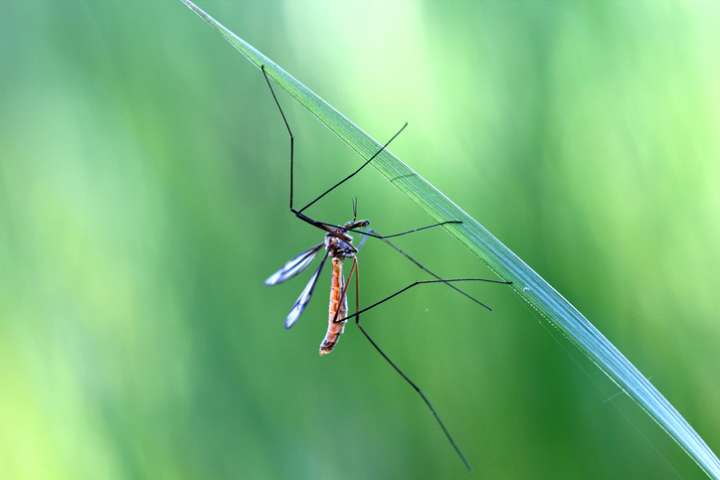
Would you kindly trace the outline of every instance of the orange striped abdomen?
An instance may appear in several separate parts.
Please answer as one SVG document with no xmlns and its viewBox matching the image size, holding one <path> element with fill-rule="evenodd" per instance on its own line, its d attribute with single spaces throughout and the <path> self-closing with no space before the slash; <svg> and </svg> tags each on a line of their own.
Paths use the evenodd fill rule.
<svg viewBox="0 0 720 480">
<path fill-rule="evenodd" d="M 346 284 L 343 275 L 343 263 L 341 259 L 332 257 L 332 271 L 327 332 L 320 346 L 320 355 L 325 355 L 331 353 L 344 329 L 345 321 L 339 322 L 335 321 L 345 318 L 348 310 L 347 303 L 347 296 L 342 294 Z"/>
</svg>

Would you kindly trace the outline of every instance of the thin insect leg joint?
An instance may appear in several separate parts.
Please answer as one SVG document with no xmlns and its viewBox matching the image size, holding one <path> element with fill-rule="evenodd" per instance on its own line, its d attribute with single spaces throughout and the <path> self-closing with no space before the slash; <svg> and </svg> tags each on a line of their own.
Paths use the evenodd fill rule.
<svg viewBox="0 0 720 480">
<path fill-rule="evenodd" d="M 456 279 L 446 279 L 432 280 L 416 281 L 366 307 L 359 309 L 355 312 L 343 318 L 338 319 L 337 322 L 344 322 L 352 318 L 359 318 L 360 314 L 368 311 L 394 298 L 419 285 L 436 284 L 451 284 L 455 282 L 481 282 L 504 285 L 512 284 L 513 283 L 508 281 L 480 278 L 460 278 Z"/>
</svg>

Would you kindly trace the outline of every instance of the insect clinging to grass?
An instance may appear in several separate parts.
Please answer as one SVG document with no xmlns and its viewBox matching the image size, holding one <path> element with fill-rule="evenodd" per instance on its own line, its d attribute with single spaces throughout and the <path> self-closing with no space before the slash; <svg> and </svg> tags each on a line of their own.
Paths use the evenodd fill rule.
<svg viewBox="0 0 720 480">
<path fill-rule="evenodd" d="M 355 325 L 372 346 L 393 369 L 415 390 L 429 409 L 451 445 L 466 467 L 470 469 L 469 463 L 426 395 L 408 375 L 396 364 L 370 335 L 361 323 L 360 318 L 362 314 L 398 296 L 416 286 L 430 284 L 444 284 L 490 311 L 489 306 L 465 292 L 454 284 L 462 282 L 482 282 L 507 285 L 512 282 L 481 278 L 441 278 L 390 240 L 399 237 L 443 226 L 462 224 L 460 220 L 448 220 L 388 235 L 382 235 L 370 228 L 370 220 L 357 220 L 357 200 L 353 199 L 353 219 L 340 225 L 315 219 L 305 213 L 311 206 L 355 176 L 384 151 L 393 140 L 407 127 L 407 122 L 384 144 L 358 168 L 300 208 L 296 208 L 294 202 L 294 174 L 295 140 L 292 130 L 271 83 L 267 70 L 263 64 L 261 71 L 288 133 L 290 146 L 290 164 L 289 209 L 296 218 L 324 232 L 324 240 L 302 252 L 284 264 L 280 269 L 265 280 L 265 285 L 277 285 L 296 276 L 309 267 L 319 252 L 324 251 L 320 263 L 293 305 L 285 320 L 285 328 L 289 329 L 295 324 L 309 303 L 323 269 L 329 258 L 332 270 L 327 330 L 320 346 L 320 355 L 327 355 L 335 349 L 348 320 L 355 318 Z M 358 252 L 368 238 L 381 240 L 434 279 L 416 281 L 364 308 L 360 308 Z M 348 286 L 355 280 L 355 312 L 348 313 Z M 344 261 L 352 262 L 346 278 L 343 272 Z M 356 246 L 351 233 L 362 236 Z"/>
</svg>

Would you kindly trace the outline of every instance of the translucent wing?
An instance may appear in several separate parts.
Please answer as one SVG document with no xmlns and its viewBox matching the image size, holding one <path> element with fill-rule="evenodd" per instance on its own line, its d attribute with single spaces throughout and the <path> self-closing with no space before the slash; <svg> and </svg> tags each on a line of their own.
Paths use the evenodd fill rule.
<svg viewBox="0 0 720 480">
<path fill-rule="evenodd" d="M 269 286 L 275 285 L 283 282 L 291 278 L 305 270 L 313 260 L 317 252 L 322 248 L 323 244 L 321 243 L 301 253 L 294 258 L 290 260 L 279 270 L 265 280 L 265 284 Z"/>
<path fill-rule="evenodd" d="M 285 328 L 288 329 L 292 327 L 306 307 L 310 300 L 320 274 L 328 257 L 328 253 L 326 253 L 321 262 L 318 268 L 310 279 L 305 287 L 295 302 L 285 321 Z"/>
</svg>

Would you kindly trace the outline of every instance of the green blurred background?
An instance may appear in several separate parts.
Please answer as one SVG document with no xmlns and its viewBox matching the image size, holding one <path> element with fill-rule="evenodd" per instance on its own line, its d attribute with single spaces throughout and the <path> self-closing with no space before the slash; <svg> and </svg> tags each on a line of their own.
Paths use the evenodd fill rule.
<svg viewBox="0 0 720 480">
<path fill-rule="evenodd" d="M 490 314 L 441 285 L 419 288 L 366 316 L 366 327 L 429 394 L 476 469 L 468 476 L 420 400 L 373 351 L 351 324 L 333 356 L 319 358 L 317 350 L 326 325 L 327 276 L 297 327 L 287 333 L 281 323 L 308 275 L 271 289 L 261 282 L 290 257 L 320 239 L 319 233 L 294 219 L 287 210 L 287 138 L 259 72 L 179 2 L 9 0 L 0 14 L 0 469 L 5 479 L 137 479 L 598 478 L 705 478 L 702 473 L 665 434 L 593 366 L 559 338 L 515 295 L 499 286 L 472 286 L 469 291 L 496 307 Z M 570 299 L 653 381 L 714 449 L 720 449 L 718 285 L 720 265 L 720 93 L 720 7 L 709 1 L 455 1 L 256 1 L 203 0 L 200 4 L 380 140 L 388 138 L 406 119 L 411 125 L 391 149 L 477 218 Z M 311 214 L 341 223 L 351 215 L 351 197 L 358 196 L 360 215 L 387 233 L 429 223 L 431 219 L 371 168 L 312 209 Z M 298 138 L 297 197 L 300 203 L 360 164 L 360 159 L 283 92 L 279 93 Z M 442 230 L 400 240 L 400 244 L 444 276 L 491 275 L 478 259 Z M 382 244 L 370 243 L 362 251 L 363 297 L 368 303 L 424 275 Z"/>
</svg>

